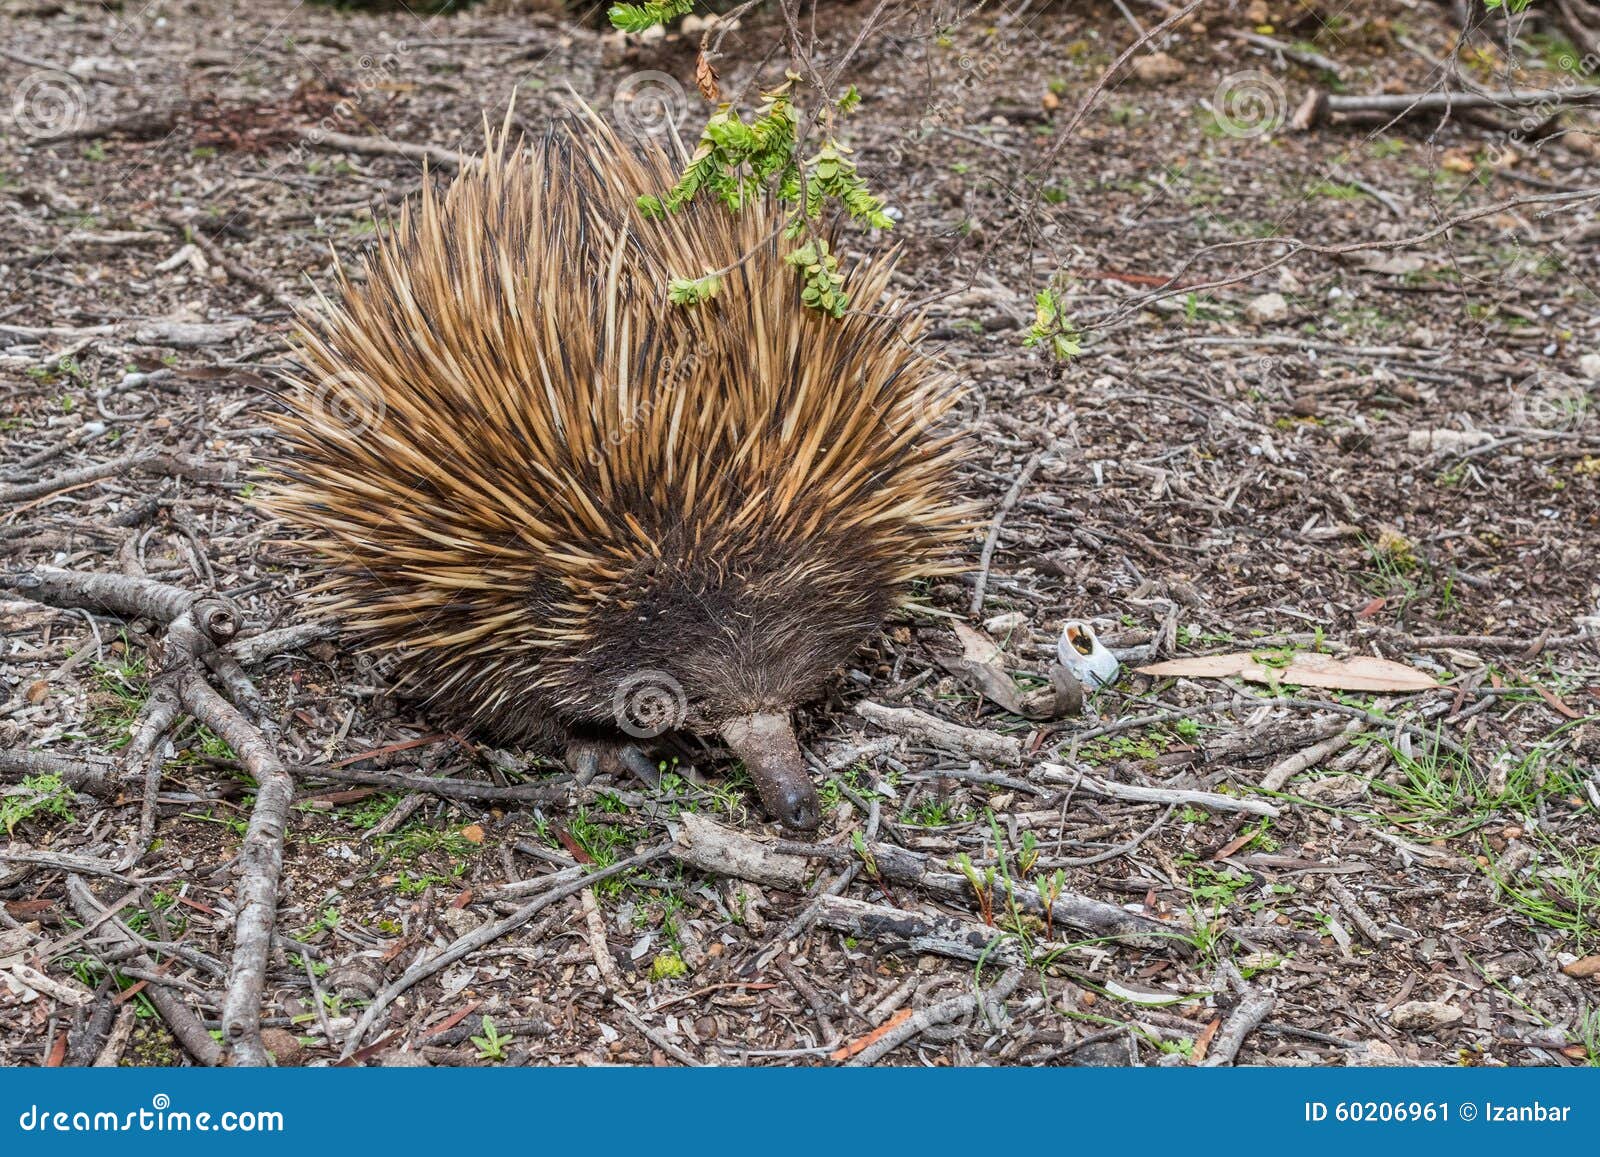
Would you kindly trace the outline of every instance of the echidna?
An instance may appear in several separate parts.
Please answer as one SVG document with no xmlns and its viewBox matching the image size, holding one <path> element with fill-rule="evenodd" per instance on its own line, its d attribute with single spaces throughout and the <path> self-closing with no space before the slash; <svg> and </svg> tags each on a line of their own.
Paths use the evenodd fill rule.
<svg viewBox="0 0 1600 1157">
<path fill-rule="evenodd" d="M 506 743 L 656 736 L 669 728 L 720 735 L 750 770 L 766 810 L 791 828 L 815 828 L 821 813 L 789 717 L 905 598 L 913 581 L 949 571 L 952 548 L 971 528 L 971 510 L 953 495 L 954 440 L 928 433 L 957 397 L 951 379 L 913 346 L 921 321 L 886 294 L 891 258 L 859 263 L 850 274 L 851 311 L 836 319 L 804 306 L 779 207 L 752 202 L 736 213 L 706 199 L 664 219 L 644 220 L 635 199 L 672 186 L 674 171 L 660 147 L 628 148 L 592 113 L 526 147 L 503 128 L 440 196 L 427 181 L 415 206 L 404 207 L 353 280 L 340 271 L 337 296 L 303 319 L 300 362 L 279 426 L 286 439 L 272 509 L 299 527 L 327 570 L 320 601 L 362 648 L 381 654 L 434 715 Z M 717 295 L 694 306 L 668 304 L 670 279 L 720 269 Z"/>
</svg>

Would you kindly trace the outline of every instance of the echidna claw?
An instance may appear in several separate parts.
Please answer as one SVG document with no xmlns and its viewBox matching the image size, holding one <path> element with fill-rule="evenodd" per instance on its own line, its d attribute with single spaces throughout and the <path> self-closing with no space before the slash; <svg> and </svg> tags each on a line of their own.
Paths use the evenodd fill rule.
<svg viewBox="0 0 1600 1157">
<path fill-rule="evenodd" d="M 622 745 L 618 752 L 619 758 L 624 767 L 653 789 L 660 786 L 661 776 L 657 762 L 649 757 L 639 746 L 630 743 Z"/>
</svg>

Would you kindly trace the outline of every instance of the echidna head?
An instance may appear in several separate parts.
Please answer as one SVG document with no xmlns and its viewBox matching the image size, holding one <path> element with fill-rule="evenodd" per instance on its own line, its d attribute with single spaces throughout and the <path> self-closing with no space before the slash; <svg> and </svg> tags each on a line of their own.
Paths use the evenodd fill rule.
<svg viewBox="0 0 1600 1157">
<path fill-rule="evenodd" d="M 587 715 L 598 720 L 603 710 L 623 732 L 643 740 L 677 728 L 722 738 L 749 770 L 766 811 L 788 827 L 811 831 L 821 820 L 820 804 L 790 719 L 795 707 L 816 697 L 827 679 L 876 628 L 891 605 L 892 595 L 866 558 L 836 542 L 811 541 L 789 552 L 765 540 L 755 550 L 726 553 L 713 565 L 660 568 L 614 603 L 616 610 L 596 623 L 583 674 L 573 685 L 610 688 L 609 703 L 591 703 Z"/>
</svg>

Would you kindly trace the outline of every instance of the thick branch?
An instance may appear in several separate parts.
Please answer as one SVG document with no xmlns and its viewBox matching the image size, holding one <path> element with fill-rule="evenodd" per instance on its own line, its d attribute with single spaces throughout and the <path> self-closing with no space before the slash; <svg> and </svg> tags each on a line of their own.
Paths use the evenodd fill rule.
<svg viewBox="0 0 1600 1157">
<path fill-rule="evenodd" d="M 229 745 L 258 784 L 256 802 L 238 854 L 234 946 L 222 1016 L 222 1033 L 234 1064 L 264 1066 L 271 1062 L 261 1038 L 261 1006 L 275 921 L 278 886 L 282 868 L 283 842 L 294 790 L 293 780 L 257 729 L 206 682 L 197 668 L 181 681 L 179 695 L 185 709 Z"/>
</svg>

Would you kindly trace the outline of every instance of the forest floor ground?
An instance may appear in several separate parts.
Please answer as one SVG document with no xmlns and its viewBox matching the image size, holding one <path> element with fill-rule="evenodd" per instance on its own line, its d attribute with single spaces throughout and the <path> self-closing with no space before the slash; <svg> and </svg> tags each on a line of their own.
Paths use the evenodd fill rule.
<svg viewBox="0 0 1600 1157">
<path fill-rule="evenodd" d="M 968 492 L 1003 515 L 979 615 L 969 615 L 979 561 L 890 625 L 803 717 L 802 738 L 825 771 L 823 845 L 848 851 L 857 837 L 978 866 L 972 890 L 938 893 L 878 881 L 860 860 L 826 859 L 797 891 L 726 880 L 665 859 L 571 897 L 402 994 L 363 1043 L 380 1063 L 830 1063 L 839 1050 L 1006 977 L 1005 1001 L 972 1001 L 888 1054 L 883 1063 L 1195 1063 L 1250 1009 L 1239 1063 L 1576 1065 L 1600 1059 L 1600 309 L 1594 205 L 1559 198 L 1600 181 L 1600 140 L 1570 118 L 1546 139 L 1441 113 L 1292 131 L 1286 122 L 1308 90 L 1429 92 L 1456 46 L 1447 5 L 1302 3 L 1212 4 L 1071 119 L 1134 32 L 1110 5 L 1001 4 L 939 30 L 918 15 L 873 32 L 846 70 L 864 97 L 848 125 L 866 178 L 898 214 L 899 289 L 928 303 L 933 348 L 970 387 Z M 0 491 L 155 450 L 165 456 L 0 503 L 0 561 L 137 575 L 236 594 L 254 626 L 294 624 L 310 581 L 276 527 L 251 505 L 297 302 L 331 285 L 331 253 L 356 256 L 423 176 L 416 157 L 341 150 L 322 130 L 400 145 L 471 150 L 510 99 L 530 132 L 581 96 L 629 130 L 702 124 L 693 36 L 627 44 L 588 21 L 491 5 L 448 16 L 357 13 L 283 0 L 130 4 L 2 0 L 0 171 Z M 492 805 L 309 779 L 292 809 L 278 920 L 291 943 L 269 973 L 269 1041 L 283 1064 L 334 1060 L 376 987 L 518 903 L 507 885 L 658 844 L 684 809 L 751 831 L 766 828 L 749 785 L 714 750 L 654 790 L 623 780 L 562 805 Z M 123 878 L 85 877 L 102 900 L 136 891 L 120 919 L 166 962 L 147 980 L 86 948 L 66 893 L 71 857 L 112 857 L 139 837 L 140 789 L 100 802 L 37 779 L 0 788 L 0 1063 L 79 1061 L 103 1048 L 113 993 L 131 1010 L 111 1060 L 184 1063 L 143 988 L 165 983 L 214 1023 L 233 919 L 232 861 L 254 790 L 213 735 L 187 728 L 162 774 L 152 847 Z M 0 747 L 77 759 L 118 750 L 150 691 L 149 626 L 0 595 Z M 518 782 L 541 774 L 461 742 L 394 697 L 371 662 L 325 640 L 253 671 L 281 726 L 285 760 Z M 1126 944 L 993 907 L 994 946 L 976 963 L 939 941 L 819 926 L 808 890 L 984 926 L 985 866 L 1106 902 L 1171 928 L 1171 940 Z M 958 619 L 984 631 L 1025 687 L 1040 686 L 1066 620 L 1090 620 L 1126 664 L 1081 716 L 1039 721 L 1006 711 L 949 670 Z M 1398 694 L 1132 672 L 1141 663 L 1245 650 L 1272 672 L 1307 654 L 1384 656 L 1435 676 L 1438 689 Z M 1021 741 L 1020 767 L 903 740 L 853 711 L 865 699 Z M 1063 366 L 1023 343 L 1037 292 L 1055 276 L 1085 348 Z M 1514 84 L 1547 89 L 1596 82 L 1572 44 L 1538 35 L 1519 48 Z M 738 94 L 783 28 L 759 12 L 724 42 L 723 87 Z M 822 5 L 816 31 L 824 57 L 850 45 L 872 5 Z M 1509 54 L 1481 37 L 1454 59 L 1468 81 L 1502 88 Z M 1270 36 L 1332 58 L 1339 78 L 1237 35 Z M 31 988 L 12 965 L 27 959 L 67 992 Z"/>
</svg>

